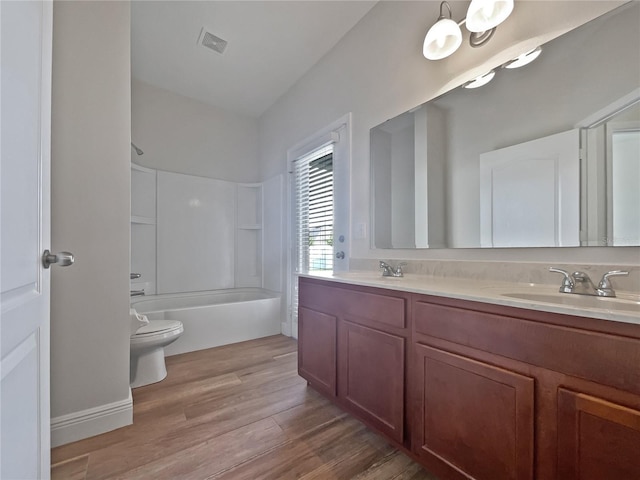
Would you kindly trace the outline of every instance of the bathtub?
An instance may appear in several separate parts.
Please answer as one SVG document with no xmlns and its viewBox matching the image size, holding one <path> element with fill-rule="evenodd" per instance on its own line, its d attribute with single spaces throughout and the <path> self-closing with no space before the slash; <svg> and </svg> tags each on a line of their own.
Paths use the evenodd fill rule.
<svg viewBox="0 0 640 480">
<path fill-rule="evenodd" d="M 151 295 L 132 298 L 131 305 L 138 313 L 146 315 L 150 320 L 180 320 L 184 326 L 184 333 L 179 339 L 165 348 L 165 355 L 169 356 L 253 339 L 281 333 L 281 302 L 279 293 L 259 288 L 239 288 L 234 289 L 189 293 Z"/>
</svg>

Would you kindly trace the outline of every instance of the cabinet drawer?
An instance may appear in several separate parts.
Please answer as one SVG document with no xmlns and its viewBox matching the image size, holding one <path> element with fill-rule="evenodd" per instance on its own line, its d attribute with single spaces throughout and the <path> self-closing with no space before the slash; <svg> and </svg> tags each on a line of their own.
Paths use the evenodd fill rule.
<svg viewBox="0 0 640 480">
<path fill-rule="evenodd" d="M 309 308 L 320 312 L 331 313 L 335 314 L 337 311 L 330 300 L 333 293 L 333 288 L 326 286 L 317 284 L 304 278 L 299 278 L 298 300 L 299 306 Z"/>
<path fill-rule="evenodd" d="M 299 303 L 304 306 L 328 313 L 338 314 L 342 317 L 348 317 L 355 322 L 367 325 L 380 327 L 385 325 L 390 327 L 402 329 L 406 328 L 406 310 L 407 300 L 401 295 L 395 296 L 383 294 L 384 290 L 367 289 L 371 292 L 366 292 L 354 289 L 347 286 L 341 287 L 319 285 L 301 278 L 299 292 Z"/>
<path fill-rule="evenodd" d="M 415 334 L 437 338 L 566 374 L 593 381 L 640 395 L 640 340 L 631 338 L 521 319 L 507 316 L 416 301 L 413 307 L 414 317 L 413 326 Z"/>
<path fill-rule="evenodd" d="M 349 319 L 354 322 L 372 326 L 376 326 L 376 323 L 387 326 L 402 329 L 406 327 L 406 319 L 405 315 L 406 305 L 406 299 L 378 294 L 346 290 L 348 291 L 341 291 L 336 297 L 339 303 L 341 311 L 344 317 Z"/>
</svg>

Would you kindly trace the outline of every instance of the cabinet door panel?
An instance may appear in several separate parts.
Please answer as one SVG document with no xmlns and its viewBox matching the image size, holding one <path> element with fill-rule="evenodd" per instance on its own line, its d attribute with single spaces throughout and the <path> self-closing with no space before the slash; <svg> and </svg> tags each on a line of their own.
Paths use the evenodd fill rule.
<svg viewBox="0 0 640 480">
<path fill-rule="evenodd" d="M 560 388 L 558 392 L 558 478 L 564 480 L 600 480 L 604 479 L 627 480 L 640 480 L 640 411 L 632 409 L 589 395 Z"/>
<path fill-rule="evenodd" d="M 533 478 L 534 379 L 507 370 L 420 344 L 416 344 L 416 381 L 418 398 L 414 419 L 418 424 L 414 430 L 413 449 L 416 454 L 430 458 L 434 456 L 474 479 L 488 479 L 492 480 L 511 479 L 521 480 Z"/>
<path fill-rule="evenodd" d="M 403 442 L 404 404 L 405 339 L 401 337 L 345 321 L 341 323 L 339 355 L 340 374 L 339 397 L 358 415 L 371 423 L 398 442 Z"/>
<path fill-rule="evenodd" d="M 316 388 L 332 396 L 336 396 L 336 347 L 337 321 L 336 317 L 302 307 L 299 308 L 299 345 L 298 368 L 299 374 L 308 381 Z"/>
</svg>

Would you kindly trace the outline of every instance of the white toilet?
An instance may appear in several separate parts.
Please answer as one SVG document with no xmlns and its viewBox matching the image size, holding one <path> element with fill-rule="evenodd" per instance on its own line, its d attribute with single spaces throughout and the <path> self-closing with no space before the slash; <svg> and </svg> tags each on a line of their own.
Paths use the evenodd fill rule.
<svg viewBox="0 0 640 480">
<path fill-rule="evenodd" d="M 164 353 L 164 347 L 178 339 L 184 330 L 183 325 L 180 321 L 170 320 L 152 320 L 136 330 L 130 341 L 130 386 L 134 388 L 158 382 L 164 379 L 167 374 Z"/>
</svg>

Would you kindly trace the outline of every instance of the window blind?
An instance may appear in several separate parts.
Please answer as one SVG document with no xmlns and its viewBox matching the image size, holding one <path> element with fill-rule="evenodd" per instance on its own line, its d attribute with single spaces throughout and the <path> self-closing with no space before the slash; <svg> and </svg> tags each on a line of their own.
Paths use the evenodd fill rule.
<svg viewBox="0 0 640 480">
<path fill-rule="evenodd" d="M 329 144 L 297 159 L 293 163 L 294 184 L 295 220 L 296 271 L 310 271 L 333 270 L 333 190 L 334 186 L 333 177 L 333 144 Z"/>
</svg>

